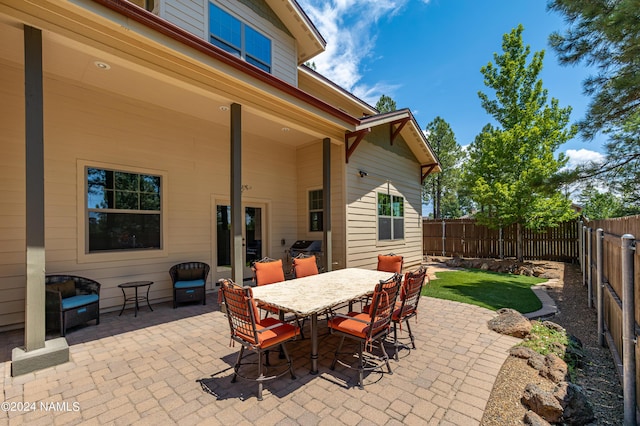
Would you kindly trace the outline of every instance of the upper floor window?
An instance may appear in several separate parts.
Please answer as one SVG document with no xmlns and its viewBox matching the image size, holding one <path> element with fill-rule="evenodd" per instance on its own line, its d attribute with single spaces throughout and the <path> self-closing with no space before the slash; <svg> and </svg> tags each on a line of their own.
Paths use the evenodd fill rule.
<svg viewBox="0 0 640 426">
<path fill-rule="evenodd" d="M 128 172 L 90 167 L 86 167 L 86 176 L 88 253 L 121 250 L 154 249 L 161 249 L 161 176 Z"/>
<path fill-rule="evenodd" d="M 209 7 L 209 18 L 210 42 L 228 52 L 233 54 L 262 69 L 267 72 L 271 72 L 271 40 L 248 25 L 223 10 L 210 2 Z"/>
<path fill-rule="evenodd" d="M 399 240 L 404 239 L 404 197 L 393 195 L 386 193 L 377 193 L 377 200 L 378 222 L 378 240 Z"/>
<path fill-rule="evenodd" d="M 128 0 L 135 4 L 147 10 L 148 11 L 153 11 L 154 9 L 155 4 L 155 0 Z"/>
<path fill-rule="evenodd" d="M 313 190 L 309 191 L 309 232 L 323 231 L 323 189 Z"/>
</svg>

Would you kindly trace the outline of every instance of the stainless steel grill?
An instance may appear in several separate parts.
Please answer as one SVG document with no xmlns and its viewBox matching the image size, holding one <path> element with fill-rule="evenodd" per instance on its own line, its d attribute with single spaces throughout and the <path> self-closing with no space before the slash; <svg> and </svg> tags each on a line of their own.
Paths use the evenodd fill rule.
<svg viewBox="0 0 640 426">
<path fill-rule="evenodd" d="M 320 256 L 322 253 L 322 240 L 298 240 L 290 247 L 289 252 L 290 257 L 293 258 L 297 256 L 301 253 L 312 255 Z"/>
</svg>

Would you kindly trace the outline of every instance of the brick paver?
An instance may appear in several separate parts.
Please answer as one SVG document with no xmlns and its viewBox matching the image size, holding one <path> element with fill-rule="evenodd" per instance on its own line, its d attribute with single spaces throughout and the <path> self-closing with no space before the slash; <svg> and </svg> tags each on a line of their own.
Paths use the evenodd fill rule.
<svg viewBox="0 0 640 426">
<path fill-rule="evenodd" d="M 67 335 L 71 360 L 66 364 L 18 377 L 10 377 L 10 349 L 22 345 L 23 331 L 0 332 L 1 402 L 34 403 L 22 412 L 0 411 L 0 425 L 41 424 L 138 424 L 142 425 L 179 424 L 336 424 L 354 425 L 361 423 L 388 424 L 478 424 L 500 367 L 508 355 L 507 350 L 520 340 L 489 331 L 485 323 L 495 314 L 479 307 L 423 297 L 416 323 L 412 323 L 418 349 L 401 351 L 399 361 L 391 361 L 393 375 L 372 373 L 365 377 L 365 390 L 357 388 L 357 372 L 338 366 L 333 371 L 328 368 L 339 339 L 321 328 L 319 375 L 310 375 L 309 340 L 294 341 L 289 346 L 298 378 L 293 382 L 287 375 L 265 384 L 264 401 L 256 401 L 257 385 L 240 379 L 234 384 L 229 382 L 239 346 L 229 347 L 228 322 L 216 305 L 214 295 L 207 306 L 182 306 L 174 310 L 169 303 L 155 304 L 153 313 L 142 308 L 136 319 L 130 309 L 119 317 L 117 312 L 102 314 L 100 326 L 89 325 L 72 330 Z M 44 407 L 53 402 L 62 403 L 47 412 Z"/>
</svg>

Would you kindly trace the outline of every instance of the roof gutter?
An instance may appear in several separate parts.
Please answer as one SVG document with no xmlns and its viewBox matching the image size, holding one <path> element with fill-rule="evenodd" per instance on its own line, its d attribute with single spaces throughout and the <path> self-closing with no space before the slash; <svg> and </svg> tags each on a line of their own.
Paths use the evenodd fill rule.
<svg viewBox="0 0 640 426">
<path fill-rule="evenodd" d="M 348 114 L 295 87 L 252 65 L 247 62 L 232 55 L 179 27 L 142 8 L 126 0 L 92 0 L 99 4 L 139 23 L 202 53 L 270 86 L 285 93 L 353 126 L 360 123 L 359 119 Z"/>
</svg>

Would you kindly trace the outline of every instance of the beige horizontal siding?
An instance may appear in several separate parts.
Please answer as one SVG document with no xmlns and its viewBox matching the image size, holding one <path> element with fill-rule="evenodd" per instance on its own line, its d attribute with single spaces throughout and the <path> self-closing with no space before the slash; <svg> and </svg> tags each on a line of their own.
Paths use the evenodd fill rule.
<svg viewBox="0 0 640 426">
<path fill-rule="evenodd" d="M 416 265 L 422 260 L 422 231 L 420 226 L 421 208 L 421 186 L 419 176 L 419 166 L 409 153 L 408 146 L 398 137 L 393 145 L 383 146 L 364 140 L 350 158 L 347 168 L 347 186 L 349 202 L 347 208 L 347 263 L 353 267 L 376 268 L 378 254 L 394 253 L 405 257 L 405 265 Z M 401 195 L 405 198 L 404 239 L 396 241 L 377 241 L 377 205 L 376 192 L 387 192 L 387 179 L 391 194 Z M 363 178 L 358 175 L 359 170 L 366 171 L 369 175 Z"/>
<path fill-rule="evenodd" d="M 154 281 L 150 291 L 151 301 L 171 298 L 172 292 L 168 270 L 173 264 L 185 261 L 204 261 L 213 268 L 206 287 L 211 290 L 216 279 L 214 227 L 215 208 L 210 201 L 215 194 L 229 194 L 229 149 L 228 128 L 128 98 L 108 94 L 77 83 L 45 78 L 45 218 L 46 272 L 81 275 L 102 283 L 100 307 L 104 310 L 117 309 L 122 306 L 122 291 L 116 286 L 122 282 L 145 279 Z M 107 262 L 98 260 L 79 261 L 85 245 L 78 245 L 85 221 L 77 212 L 83 212 L 83 181 L 81 164 L 86 163 L 158 171 L 167 175 L 163 190 L 169 206 L 163 212 L 167 220 L 166 253 L 161 257 L 142 258 L 143 252 L 132 252 L 120 260 Z M 5 102 L 0 103 L 0 139 L 4 152 L 0 159 L 0 278 L 0 328 L 13 326 L 24 319 L 25 254 L 24 113 L 20 72 L 0 63 L 0 94 Z M 252 186 L 242 197 L 263 203 L 271 210 L 266 212 L 268 233 L 264 254 L 282 258 L 284 249 L 280 242 L 283 237 L 290 244 L 297 238 L 298 201 L 295 188 L 297 177 L 295 149 L 270 141 L 266 151 L 264 139 L 248 134 L 243 135 L 243 183 Z M 92 99 L 92 108 L 86 108 L 86 99 Z"/>
</svg>

